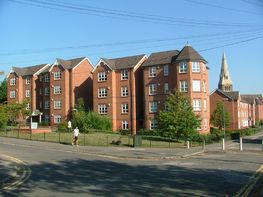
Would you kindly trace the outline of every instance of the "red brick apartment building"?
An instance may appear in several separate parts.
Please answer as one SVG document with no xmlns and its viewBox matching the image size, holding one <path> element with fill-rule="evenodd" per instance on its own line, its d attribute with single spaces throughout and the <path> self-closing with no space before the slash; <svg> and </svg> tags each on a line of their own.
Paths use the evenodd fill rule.
<svg viewBox="0 0 263 197">
<path fill-rule="evenodd" d="M 262 95 L 242 95 L 237 91 L 233 91 L 233 87 L 227 62 L 225 53 L 224 52 L 222 59 L 221 71 L 218 85 L 218 89 L 212 92 L 210 96 L 210 108 L 211 116 L 214 111 L 218 102 L 223 102 L 225 110 L 230 113 L 231 119 L 229 129 L 239 129 L 246 128 L 250 126 L 254 126 L 257 121 L 263 120 L 263 100 Z"/>
<path fill-rule="evenodd" d="M 143 78 L 142 73 L 142 69 L 141 65 L 147 59 L 146 55 L 139 55 L 135 56 L 111 59 L 102 58 L 97 64 L 93 71 L 93 107 L 94 111 L 102 115 L 108 115 L 112 119 L 113 131 L 125 129 L 129 129 L 135 134 L 139 129 L 143 127 L 143 109 L 142 102 L 143 87 L 142 82 Z"/>
<path fill-rule="evenodd" d="M 181 51 L 174 50 L 174 51 L 157 52 L 150 55 L 143 65 L 143 76 L 144 98 L 144 115 L 145 123 L 144 127 L 147 129 L 156 129 L 158 125 L 157 119 L 159 111 L 164 109 L 166 99 L 170 91 L 175 89 L 185 94 L 190 99 L 195 113 L 201 117 L 201 124 L 200 133 L 206 133 L 210 132 L 210 121 L 209 92 L 209 69 L 207 66 L 207 61 L 196 52 L 190 45 L 186 45 Z"/>
<path fill-rule="evenodd" d="M 241 94 L 237 91 L 225 92 L 219 89 L 216 89 L 215 91 L 211 93 L 210 100 L 210 104 L 211 116 L 214 111 L 218 102 L 223 102 L 224 106 L 224 108 L 230 115 L 230 122 L 229 129 L 239 129 L 246 128 L 255 124 L 254 123 L 253 109 L 251 109 L 251 106 L 248 101 L 244 100 L 240 95 Z"/>
<path fill-rule="evenodd" d="M 10 103 L 21 103 L 25 100 L 28 100 L 29 102 L 27 106 L 27 109 L 32 111 L 34 115 L 35 113 L 36 115 L 38 107 L 36 106 L 37 94 L 37 82 L 39 75 L 37 75 L 49 66 L 48 64 L 41 64 L 43 65 L 39 65 L 21 68 L 15 67 L 12 68 L 9 73 L 7 77 L 7 102 Z"/>
<path fill-rule="evenodd" d="M 8 89 L 9 95 L 8 102 L 11 102 L 17 94 L 17 102 L 21 102 L 28 97 L 28 93 L 27 84 L 29 80 L 29 75 L 32 82 L 31 82 L 30 86 L 32 94 L 31 97 L 31 108 L 33 111 L 33 115 L 41 115 L 46 122 L 50 122 L 51 125 L 58 124 L 71 118 L 72 112 L 78 99 L 82 98 L 89 108 L 92 109 L 92 76 L 91 71 L 94 69 L 91 63 L 86 57 L 67 60 L 58 59 L 51 65 L 43 65 L 37 67 L 19 68 L 13 68 L 14 73 L 11 71 L 8 77 L 9 84 Z M 17 85 L 14 81 L 14 76 L 22 76 L 16 80 L 18 80 Z M 35 68 L 34 73 L 32 68 Z M 14 92 L 15 89 L 17 93 Z"/>
</svg>

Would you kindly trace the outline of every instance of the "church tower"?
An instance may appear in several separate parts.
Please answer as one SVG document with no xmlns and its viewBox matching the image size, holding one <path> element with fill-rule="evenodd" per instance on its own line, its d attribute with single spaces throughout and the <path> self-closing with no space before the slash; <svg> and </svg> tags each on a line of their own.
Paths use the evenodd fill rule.
<svg viewBox="0 0 263 197">
<path fill-rule="evenodd" d="M 225 52 L 223 53 L 221 69 L 220 78 L 218 85 L 218 88 L 223 91 L 225 92 L 229 92 L 233 91 L 232 81 L 231 79 L 229 70 L 226 57 Z"/>
</svg>

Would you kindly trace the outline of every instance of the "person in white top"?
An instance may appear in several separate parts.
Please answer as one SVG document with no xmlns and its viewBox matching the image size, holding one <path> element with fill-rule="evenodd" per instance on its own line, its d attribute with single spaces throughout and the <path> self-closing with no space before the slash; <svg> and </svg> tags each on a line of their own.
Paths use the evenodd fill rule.
<svg viewBox="0 0 263 197">
<path fill-rule="evenodd" d="M 78 142 L 79 130 L 77 126 L 73 131 L 73 140 L 74 140 L 72 144 L 73 145 L 78 145 Z"/>
</svg>

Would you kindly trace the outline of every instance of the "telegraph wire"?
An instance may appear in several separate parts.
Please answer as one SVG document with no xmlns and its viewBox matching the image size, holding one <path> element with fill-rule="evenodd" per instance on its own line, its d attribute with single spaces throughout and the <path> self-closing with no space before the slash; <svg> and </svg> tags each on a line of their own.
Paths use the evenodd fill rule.
<svg viewBox="0 0 263 197">
<path fill-rule="evenodd" d="M 232 46 L 241 44 L 252 41 L 256 40 L 261 39 L 263 38 L 263 35 L 259 35 L 261 36 L 254 37 L 247 39 L 235 41 L 233 41 L 229 43 L 224 44 L 213 47 L 201 49 L 202 50 L 196 50 L 200 53 L 201 52 L 211 51 L 216 49 L 221 48 L 228 46 Z M 168 45 L 158 45 L 160 46 L 146 47 L 145 46 L 140 48 L 127 49 L 124 51 L 132 51 L 140 49 L 146 49 L 159 47 L 166 46 Z M 116 51 L 113 51 L 103 52 L 109 54 L 111 53 L 122 52 L 125 50 L 120 50 Z M 3 64 L 7 64 L 5 63 L 0 63 Z M 100 53 L 96 53 L 96 55 L 98 54 Z M 68 59 L 70 58 L 65 58 Z M 20 60 L 19 62 L 21 62 Z"/>
<path fill-rule="evenodd" d="M 165 42 L 169 41 L 186 40 L 197 38 L 201 41 L 203 41 L 202 39 L 200 40 L 199 38 L 205 38 L 205 41 L 211 39 L 223 39 L 233 37 L 237 38 L 242 37 L 254 36 L 255 34 L 262 33 L 262 29 L 255 29 L 257 30 L 244 31 L 242 32 L 238 31 L 221 33 L 207 34 L 195 35 L 183 36 L 175 38 L 159 39 L 153 39 L 137 40 L 122 42 L 116 42 L 108 43 L 94 44 L 78 46 L 55 47 L 54 48 L 34 49 L 22 49 L 12 52 L 0 53 L 0 56 L 10 56 L 19 55 L 34 54 L 59 51 L 64 50 L 75 50 L 89 48 L 94 48 L 111 47 L 129 45 L 137 45 L 150 43 Z"/>
<path fill-rule="evenodd" d="M 250 14 L 259 15 L 263 15 L 262 13 L 251 12 L 246 10 L 242 10 L 233 8 L 230 8 L 214 4 L 203 2 L 198 1 L 194 0 L 182 0 L 189 3 L 191 3 L 200 5 L 204 5 L 205 6 L 217 8 L 229 11 L 243 13 Z M 249 2 L 245 0 L 244 0 L 242 1 Z"/>
<path fill-rule="evenodd" d="M 173 25 L 180 24 L 181 26 L 202 27 L 209 27 L 220 28 L 224 27 L 226 28 L 254 26 L 262 26 L 260 25 L 251 24 L 245 23 L 232 23 L 215 22 L 201 21 L 197 22 L 197 20 L 187 19 L 181 19 L 179 20 L 175 18 L 151 15 L 133 14 L 129 12 L 119 11 L 111 11 L 103 8 L 85 7 L 79 7 L 75 4 L 71 4 L 59 3 L 55 1 L 49 2 L 51 1 L 45 2 L 38 0 L 7 0 L 9 1 L 22 4 L 45 8 L 70 12 L 73 12 L 81 14 L 93 15 L 96 16 L 126 20 L 145 22 L 156 23 L 160 24 Z"/>
</svg>

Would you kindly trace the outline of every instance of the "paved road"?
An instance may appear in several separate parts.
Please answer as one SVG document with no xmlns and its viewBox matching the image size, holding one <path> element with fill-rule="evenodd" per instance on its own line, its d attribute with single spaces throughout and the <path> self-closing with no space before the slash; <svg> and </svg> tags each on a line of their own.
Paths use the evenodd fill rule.
<svg viewBox="0 0 263 197">
<path fill-rule="evenodd" d="M 158 159 L 151 157 L 147 159 L 142 159 L 119 157 L 120 155 L 131 154 L 132 149 L 122 149 L 116 148 L 111 150 L 112 154 L 116 152 L 112 158 L 102 154 L 91 154 L 76 147 L 49 143 L 42 143 L 12 139 L 1 139 L 0 144 L 0 153 L 6 155 L 13 157 L 25 162 L 30 170 L 30 176 L 25 178 L 23 183 L 12 190 L 1 190 L 0 196 L 61 196 L 65 197 L 70 196 L 155 196 L 222 196 L 235 194 L 245 186 L 249 179 L 260 167 L 263 163 L 263 153 L 258 151 L 250 152 L 229 151 L 227 153 L 219 151 L 209 152 L 187 158 L 175 157 L 171 159 Z M 136 153 L 154 152 L 151 149 L 137 149 Z"/>
</svg>

